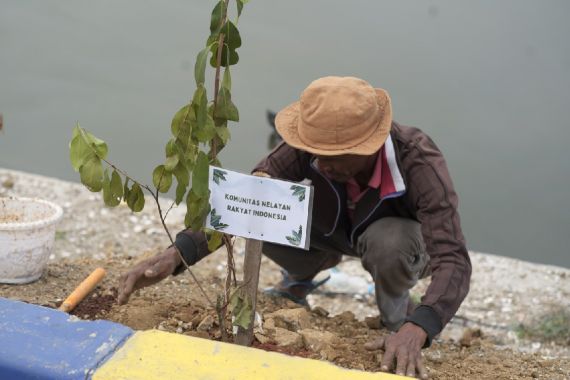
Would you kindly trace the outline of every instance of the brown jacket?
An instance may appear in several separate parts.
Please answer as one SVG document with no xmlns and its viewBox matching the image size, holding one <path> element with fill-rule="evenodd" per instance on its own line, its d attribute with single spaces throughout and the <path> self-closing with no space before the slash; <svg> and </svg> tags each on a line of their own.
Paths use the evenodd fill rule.
<svg viewBox="0 0 570 380">
<path fill-rule="evenodd" d="M 468 292 L 471 273 L 471 265 L 457 212 L 458 200 L 442 154 L 432 140 L 419 129 L 400 125 L 394 122 L 392 126 L 390 145 L 397 164 L 396 173 L 403 182 L 402 187 L 380 197 L 373 192 L 369 192 L 357 203 L 351 226 L 346 224 L 346 194 L 344 185 L 328 180 L 312 165 L 313 155 L 293 148 L 284 143 L 279 145 L 255 167 L 254 171 L 266 172 L 273 177 L 297 182 L 309 177 L 314 187 L 314 208 L 319 213 L 313 213 L 312 234 L 320 234 L 348 247 L 352 247 L 361 233 L 374 221 L 384 217 L 396 216 L 414 219 L 421 223 L 423 236 L 430 259 L 431 283 L 422 299 L 421 304 L 409 319 L 426 330 L 430 339 L 442 330 L 456 312 Z M 208 254 L 207 244 L 203 235 L 187 231 L 177 237 L 177 246 L 187 251 L 189 246 L 195 253 L 189 257 L 191 264 Z"/>
</svg>

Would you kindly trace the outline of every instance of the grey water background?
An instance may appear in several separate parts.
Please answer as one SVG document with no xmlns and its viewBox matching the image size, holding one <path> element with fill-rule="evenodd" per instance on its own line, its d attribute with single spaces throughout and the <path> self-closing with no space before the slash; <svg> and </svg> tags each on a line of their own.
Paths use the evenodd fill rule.
<svg viewBox="0 0 570 380">
<path fill-rule="evenodd" d="M 310 81 L 324 75 L 355 75 L 391 92 L 395 121 L 420 127 L 431 135 L 445 154 L 460 198 L 460 214 L 469 249 L 570 267 L 570 161 L 567 147 L 570 142 L 570 3 L 566 0 L 402 1 L 252 0 L 246 7 L 238 25 L 243 39 L 239 64 L 233 67 L 234 98 L 240 110 L 241 122 L 232 126 L 232 141 L 220 157 L 227 168 L 247 172 L 267 150 L 269 130 L 265 118 L 266 109 L 277 110 L 295 100 Z M 78 177 L 68 162 L 68 144 L 75 121 L 109 143 L 111 159 L 137 178 L 150 182 L 151 170 L 164 159 L 163 147 L 168 139 L 171 116 L 192 96 L 194 59 L 206 40 L 213 1 L 44 1 L 0 0 L 0 110 L 4 115 L 5 132 L 0 132 L 0 166 L 76 181 Z"/>
</svg>

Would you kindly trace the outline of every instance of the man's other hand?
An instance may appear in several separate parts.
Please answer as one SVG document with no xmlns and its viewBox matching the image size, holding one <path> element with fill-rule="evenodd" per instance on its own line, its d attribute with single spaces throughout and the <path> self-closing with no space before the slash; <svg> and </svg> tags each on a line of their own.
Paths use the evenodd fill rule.
<svg viewBox="0 0 570 380">
<path fill-rule="evenodd" d="M 420 327 L 410 322 L 403 324 L 397 333 L 385 337 L 381 337 L 376 340 L 366 343 L 365 348 L 369 350 L 383 349 L 385 352 L 382 359 L 381 366 L 381 370 L 385 372 L 392 370 L 394 363 L 396 363 L 395 372 L 398 375 L 413 377 L 417 376 L 421 379 L 428 379 L 428 374 L 422 360 L 421 350 L 426 341 L 427 335 L 425 331 Z"/>
<path fill-rule="evenodd" d="M 173 273 L 181 261 L 173 245 L 161 253 L 157 255 L 139 263 L 127 272 L 121 275 L 119 279 L 118 292 L 118 303 L 121 305 L 127 303 L 131 294 L 136 290 L 156 283 L 167 277 Z"/>
</svg>

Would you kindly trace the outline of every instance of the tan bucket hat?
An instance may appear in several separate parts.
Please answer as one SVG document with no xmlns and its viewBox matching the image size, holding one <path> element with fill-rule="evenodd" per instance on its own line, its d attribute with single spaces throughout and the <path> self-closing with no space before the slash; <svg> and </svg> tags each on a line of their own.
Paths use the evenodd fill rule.
<svg viewBox="0 0 570 380">
<path fill-rule="evenodd" d="M 392 113 L 390 97 L 384 89 L 376 89 L 364 80 L 353 77 L 339 77 L 331 76 L 314 80 L 301 94 L 300 100 L 288 106 L 279 112 L 276 116 L 275 122 L 278 133 L 290 146 L 319 155 L 339 155 L 344 154 L 371 155 L 380 149 L 388 137 L 392 121 Z"/>
</svg>

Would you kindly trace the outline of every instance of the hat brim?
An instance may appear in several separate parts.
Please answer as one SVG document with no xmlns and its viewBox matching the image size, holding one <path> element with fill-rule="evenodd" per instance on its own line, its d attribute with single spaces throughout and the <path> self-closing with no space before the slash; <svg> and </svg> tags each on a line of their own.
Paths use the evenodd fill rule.
<svg viewBox="0 0 570 380">
<path fill-rule="evenodd" d="M 279 134 L 287 144 L 293 147 L 316 155 L 331 156 L 347 154 L 364 155 L 371 155 L 378 151 L 384 144 L 390 132 L 392 121 L 392 111 L 390 97 L 384 89 L 376 88 L 377 101 L 384 106 L 384 111 L 381 119 L 376 128 L 370 136 L 362 142 L 353 146 L 341 149 L 324 149 L 314 146 L 309 145 L 301 140 L 298 132 L 300 109 L 300 102 L 298 101 L 291 104 L 280 111 L 276 116 L 275 121 L 276 129 Z"/>
</svg>

